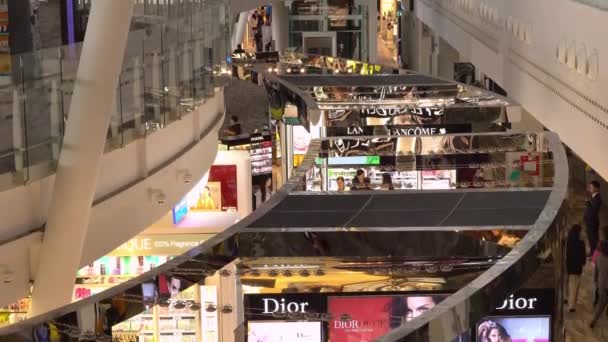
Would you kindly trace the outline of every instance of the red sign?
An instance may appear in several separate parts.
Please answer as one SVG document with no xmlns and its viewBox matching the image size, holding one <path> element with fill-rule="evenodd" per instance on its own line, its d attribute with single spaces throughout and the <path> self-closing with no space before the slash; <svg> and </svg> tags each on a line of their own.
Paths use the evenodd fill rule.
<svg viewBox="0 0 608 342">
<path fill-rule="evenodd" d="M 328 308 L 329 312 L 332 316 L 330 323 L 329 331 L 330 341 L 335 342 L 372 342 L 390 331 L 390 323 L 392 303 L 395 297 L 393 296 L 376 296 L 372 297 L 333 297 L 329 299 Z"/>
<path fill-rule="evenodd" d="M 236 165 L 214 165 L 210 167 L 208 182 L 221 182 L 221 206 L 224 211 L 230 208 L 238 209 L 237 182 L 237 169 Z"/>
<path fill-rule="evenodd" d="M 526 172 L 528 175 L 533 176 L 538 176 L 540 173 L 540 158 L 538 155 L 528 154 L 529 155 L 524 155 L 520 156 L 520 160 L 522 171 Z"/>
</svg>

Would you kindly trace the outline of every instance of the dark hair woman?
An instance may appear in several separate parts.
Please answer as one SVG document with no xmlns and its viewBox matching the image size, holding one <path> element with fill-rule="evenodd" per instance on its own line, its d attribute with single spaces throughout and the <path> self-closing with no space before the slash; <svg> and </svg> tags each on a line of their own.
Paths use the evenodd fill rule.
<svg viewBox="0 0 608 342">
<path fill-rule="evenodd" d="M 585 243 L 581 240 L 580 235 L 582 229 L 580 225 L 577 224 L 572 227 L 568 233 L 566 247 L 566 265 L 568 277 L 568 302 L 569 311 L 574 312 L 575 311 L 580 283 L 580 279 L 586 259 Z"/>
<path fill-rule="evenodd" d="M 382 176 L 382 189 L 387 190 L 394 190 L 394 187 L 391 175 L 388 173 L 384 173 Z"/>
<path fill-rule="evenodd" d="M 362 169 L 356 170 L 356 174 L 351 183 L 351 190 L 363 190 L 365 187 L 365 171 Z"/>
<path fill-rule="evenodd" d="M 595 270 L 596 275 L 597 279 L 597 286 L 599 297 L 598 304 L 596 305 L 594 314 L 592 319 L 590 323 L 590 327 L 593 328 L 599 317 L 604 310 L 608 304 L 608 240 L 604 240 L 599 243 L 598 249 L 599 253 L 596 259 Z"/>
</svg>

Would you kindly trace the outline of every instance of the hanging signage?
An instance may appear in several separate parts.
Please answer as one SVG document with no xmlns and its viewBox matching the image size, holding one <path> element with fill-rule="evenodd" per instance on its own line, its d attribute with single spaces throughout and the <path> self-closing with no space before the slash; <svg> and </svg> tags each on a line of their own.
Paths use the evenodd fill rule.
<svg viewBox="0 0 608 342">
<path fill-rule="evenodd" d="M 150 256 L 154 255 L 167 256 L 173 256 L 180 255 L 193 248 L 198 246 L 214 235 L 212 234 L 169 234 L 163 235 L 160 234 L 156 235 L 139 235 L 123 244 L 108 254 L 110 256 Z"/>
<path fill-rule="evenodd" d="M 407 108 L 391 108 L 375 107 L 373 108 L 367 108 L 361 109 L 361 117 L 373 117 L 380 118 L 396 116 L 404 115 L 409 114 L 419 116 L 428 117 L 443 116 L 445 108 L 441 107 Z"/>
<path fill-rule="evenodd" d="M 377 126 L 351 127 L 327 127 L 327 136 L 363 136 L 382 135 L 405 136 L 443 135 L 447 134 L 464 133 L 470 133 L 472 129 L 470 124 L 448 124 L 444 125 L 417 125 Z"/>
</svg>

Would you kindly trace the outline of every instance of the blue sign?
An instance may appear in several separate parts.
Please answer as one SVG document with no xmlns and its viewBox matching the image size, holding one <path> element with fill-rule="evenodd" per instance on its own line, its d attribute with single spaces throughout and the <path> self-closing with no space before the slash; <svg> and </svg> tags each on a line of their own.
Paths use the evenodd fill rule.
<svg viewBox="0 0 608 342">
<path fill-rule="evenodd" d="M 187 202 L 185 198 L 184 198 L 174 206 L 172 210 L 173 222 L 173 224 L 177 224 L 183 220 L 185 218 L 189 211 Z"/>
</svg>

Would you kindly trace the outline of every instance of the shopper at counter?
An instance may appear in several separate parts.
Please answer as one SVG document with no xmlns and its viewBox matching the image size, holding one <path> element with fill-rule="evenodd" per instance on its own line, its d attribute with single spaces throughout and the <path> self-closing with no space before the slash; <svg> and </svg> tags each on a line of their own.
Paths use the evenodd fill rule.
<svg viewBox="0 0 608 342">
<path fill-rule="evenodd" d="M 345 190 L 345 182 L 344 177 L 340 176 L 336 178 L 337 187 L 337 191 L 340 192 L 344 192 Z"/>
<path fill-rule="evenodd" d="M 358 169 L 360 170 L 357 170 L 356 174 L 352 181 L 351 186 L 351 190 L 364 190 L 365 186 L 364 182 L 366 177 L 365 175 L 365 171 L 362 169 Z"/>
<path fill-rule="evenodd" d="M 382 176 L 382 183 L 381 188 L 384 190 L 394 190 L 394 187 L 391 175 L 388 173 L 384 173 Z"/>
<path fill-rule="evenodd" d="M 585 245 L 583 241 L 581 240 L 580 235 L 582 229 L 580 225 L 576 224 L 570 230 L 567 237 L 566 254 L 566 263 L 568 278 L 568 286 L 567 288 L 568 292 L 567 301 L 570 313 L 575 311 L 580 284 L 580 279 L 586 259 Z"/>
</svg>

